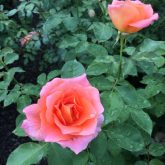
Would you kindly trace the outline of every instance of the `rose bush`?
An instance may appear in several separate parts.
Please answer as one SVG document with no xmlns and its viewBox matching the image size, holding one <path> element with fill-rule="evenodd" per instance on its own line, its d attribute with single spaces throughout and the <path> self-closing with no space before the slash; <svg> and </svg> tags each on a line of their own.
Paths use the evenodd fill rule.
<svg viewBox="0 0 165 165">
<path fill-rule="evenodd" d="M 108 11 L 113 23 L 117 29 L 121 32 L 128 33 L 133 33 L 137 32 L 142 29 L 149 26 L 151 24 L 156 20 L 158 19 L 158 15 L 156 12 L 154 15 L 152 7 L 150 4 L 145 4 L 138 0 L 133 1 L 133 0 L 120 1 L 118 0 L 113 0 L 112 4 L 108 6 Z"/>
<path fill-rule="evenodd" d="M 103 107 L 100 101 L 100 98 L 98 90 L 90 85 L 87 79 L 85 74 L 81 76 L 76 78 L 70 78 L 66 79 L 56 78 L 46 84 L 42 89 L 40 93 L 40 98 L 37 103 L 27 106 L 23 111 L 25 114 L 27 119 L 23 121 L 22 127 L 28 135 L 38 140 L 42 140 L 46 142 L 54 142 L 58 143 L 64 147 L 68 147 L 72 150 L 77 154 L 86 148 L 88 144 L 92 139 L 96 137 L 101 130 L 101 125 L 103 121 Z"/>
<path fill-rule="evenodd" d="M 117 36 L 117 31 L 110 19 L 108 13 L 108 6 L 113 0 L 85 0 L 81 1 L 75 0 L 15 0 L 10 3 L 10 0 L 2 0 L 0 7 L 0 76 L 1 80 L 0 85 L 0 96 L 1 106 L 4 110 L 0 110 L 0 114 L 9 110 L 8 115 L 2 122 L 0 129 L 1 134 L 0 155 L 0 164 L 15 165 L 23 165 L 40 164 L 59 165 L 107 165 L 111 164 L 116 165 L 162 165 L 165 160 L 164 134 L 165 130 L 164 119 L 165 121 L 165 90 L 164 86 L 165 82 L 165 41 L 159 41 L 163 38 L 164 13 L 163 0 L 137 1 L 113 1 L 112 7 L 114 3 L 124 3 L 113 9 L 117 12 L 122 11 L 122 18 L 116 19 L 123 23 L 123 21 L 137 21 L 138 19 L 147 20 L 143 19 L 150 14 L 153 20 L 151 6 L 142 4 L 142 2 L 152 2 L 154 11 L 158 12 L 160 16 L 159 21 L 145 30 L 129 35 L 124 35 L 122 30 Z M 104 108 L 104 121 L 100 133 L 101 115 L 99 112 L 98 104 L 91 103 L 93 97 L 95 101 L 95 92 L 88 93 L 88 88 L 97 88 Z M 6 128 L 14 120 L 17 115 L 16 124 L 10 130 Z M 81 107 L 85 107 L 85 114 L 80 113 Z M 126 23 L 125 30 L 132 28 Z M 153 41 L 153 36 L 156 36 L 157 41 Z M 92 124 L 85 119 L 89 117 Z M 133 31 L 141 29 L 133 27 Z M 82 123 L 79 126 L 74 123 L 78 122 Z M 92 112 L 97 112 L 98 114 L 94 116 Z M 87 83 L 79 83 L 80 78 L 82 81 Z M 18 140 L 25 140 L 23 144 Z M 10 134 L 12 129 L 15 135 Z M 85 77 L 84 73 L 86 73 L 88 80 Z M 98 107 L 93 110 L 94 105 Z M 14 136 L 14 144 L 13 141 L 12 136 Z M 30 32 L 38 32 L 35 34 Z M 84 123 L 81 121 L 83 117 Z"/>
</svg>

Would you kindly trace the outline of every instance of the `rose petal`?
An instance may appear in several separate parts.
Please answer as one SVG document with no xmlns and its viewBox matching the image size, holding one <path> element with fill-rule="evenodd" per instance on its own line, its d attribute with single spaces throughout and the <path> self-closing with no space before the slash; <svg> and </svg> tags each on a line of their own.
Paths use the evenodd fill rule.
<svg viewBox="0 0 165 165">
<path fill-rule="evenodd" d="M 52 125 L 54 122 L 54 111 L 53 111 L 55 108 L 56 103 L 57 105 L 56 101 L 57 103 L 63 95 L 63 93 L 59 91 L 56 92 L 50 95 L 46 98 L 46 107 L 47 111 L 46 109 L 46 115 L 47 121 L 51 123 Z"/>
<path fill-rule="evenodd" d="M 63 125 L 59 120 L 55 114 L 54 116 L 54 120 L 55 124 L 56 124 L 63 134 L 70 134 L 77 133 L 81 131 L 81 128 L 80 127 L 68 126 Z"/>
<path fill-rule="evenodd" d="M 25 132 L 27 135 L 40 140 L 43 140 L 43 137 L 41 133 L 40 132 L 41 123 L 39 113 L 40 109 L 38 105 L 37 104 L 33 104 L 28 106 L 22 111 L 25 113 L 25 114 L 27 118 L 28 119 L 24 120 L 21 126 L 21 127 Z"/>
<path fill-rule="evenodd" d="M 86 76 L 86 74 L 82 74 L 81 76 L 73 78 L 67 78 L 62 80 L 67 81 L 71 84 L 71 83 L 75 83 L 80 85 L 84 87 L 91 86 Z"/>
<path fill-rule="evenodd" d="M 73 133 L 73 135 L 85 135 L 83 136 L 88 135 L 90 135 L 95 133 L 96 132 L 97 124 L 97 118 L 93 118 L 95 119 L 91 119 L 87 121 L 80 126 L 78 127 L 81 127 L 81 131 L 77 133 Z"/>
<path fill-rule="evenodd" d="M 33 121 L 28 120 L 24 120 L 21 126 L 21 127 L 25 132 L 27 135 L 38 140 L 44 140 L 44 138 L 40 131 L 40 127 L 39 123 L 36 122 L 36 123 Z"/>
<path fill-rule="evenodd" d="M 124 1 L 114 0 L 112 1 L 112 5 L 119 5 L 124 3 Z"/>
<path fill-rule="evenodd" d="M 51 81 L 45 84 L 42 88 L 40 92 L 40 96 L 43 97 L 44 96 L 48 96 L 51 92 L 52 90 L 56 88 L 64 82 L 63 79 L 57 78 L 56 78 Z"/>
<path fill-rule="evenodd" d="M 77 154 L 78 154 L 82 151 L 86 149 L 89 143 L 95 138 L 96 138 L 96 137 L 101 130 L 101 128 L 100 128 L 102 123 L 103 123 L 104 118 L 103 115 L 100 115 L 98 119 L 97 128 L 95 132 L 96 133 L 91 135 L 85 136 L 80 136 L 72 139 L 72 140 L 65 141 L 61 141 L 57 142 L 64 148 L 67 147 L 71 149 L 71 150 Z"/>
<path fill-rule="evenodd" d="M 89 99 L 91 102 L 96 112 L 99 114 L 103 113 L 104 109 L 103 105 L 101 104 L 100 95 L 98 89 L 93 87 L 88 87 L 90 88 L 86 88 L 85 92 L 89 95 L 91 99 Z"/>
<path fill-rule="evenodd" d="M 151 5 L 149 4 L 145 4 L 139 1 L 129 1 L 130 5 L 133 5 L 136 9 L 137 7 L 137 9 L 139 13 L 139 20 L 145 19 L 151 17 L 153 14 L 153 10 Z"/>
<path fill-rule="evenodd" d="M 97 113 L 97 109 L 95 109 L 95 107 L 91 104 L 92 103 L 88 100 L 83 99 L 85 98 L 85 95 L 82 95 L 79 100 L 79 104 L 81 107 L 79 109 L 80 109 L 79 112 L 79 117 L 80 115 L 79 119 L 77 119 L 74 123 L 70 124 L 73 126 L 77 126 L 81 125 L 86 121 L 90 119 L 95 118 L 98 112 Z M 78 106 L 77 108 L 78 110 Z"/>
<path fill-rule="evenodd" d="M 122 32 L 125 32 L 126 29 L 128 24 L 134 20 L 136 20 L 138 18 L 139 14 L 138 10 L 133 6 L 132 6 L 127 3 L 126 3 L 122 5 L 109 5 L 108 8 L 109 15 L 111 18 L 113 23 L 116 27 L 116 28 Z"/>
<path fill-rule="evenodd" d="M 101 124 L 102 126 L 104 119 L 104 117 L 101 113 L 98 118 L 97 125 L 98 130 L 99 128 L 98 132 L 102 131 L 101 130 Z"/>
<path fill-rule="evenodd" d="M 45 85 L 42 88 L 40 94 L 40 96 L 46 96 L 52 93 L 52 89 L 53 91 L 57 89 L 59 85 L 63 85 L 62 84 L 67 82 L 68 83 L 71 85 L 72 84 L 73 86 L 73 82 L 74 83 L 84 86 L 90 86 L 90 84 L 86 77 L 86 74 L 84 74 L 78 77 L 72 78 L 61 79 L 63 78 L 56 78 L 49 82 Z"/>
<path fill-rule="evenodd" d="M 145 27 L 147 27 L 151 24 L 156 20 L 158 20 L 159 17 L 157 13 L 155 14 L 151 17 L 147 19 L 143 20 L 140 21 L 135 23 L 129 24 L 129 26 L 136 27 L 137 28 L 141 28 L 141 29 Z"/>
<path fill-rule="evenodd" d="M 98 133 L 95 134 L 87 136 L 80 136 L 67 141 L 61 141 L 57 142 L 64 148 L 67 147 L 71 149 L 71 150 L 77 154 L 78 154 L 82 151 L 86 149 L 89 143 L 90 142 L 96 137 Z"/>
<path fill-rule="evenodd" d="M 38 101 L 38 104 L 41 108 L 40 114 L 41 124 L 40 132 L 44 135 L 44 140 L 47 142 L 56 142 L 60 140 L 65 140 L 71 138 L 71 136 L 69 135 L 63 136 L 63 135 L 60 130 L 54 123 L 48 122 L 49 121 L 46 117 L 46 110 L 47 112 L 46 105 L 46 101 L 44 97 L 42 99 L 41 97 Z"/>
<path fill-rule="evenodd" d="M 117 29 L 121 32 L 128 33 L 133 33 L 137 32 L 146 27 L 150 25 L 153 21 L 158 19 L 158 16 L 154 16 L 153 14 L 154 14 L 152 7 L 150 4 L 145 4 L 143 3 L 139 0 L 124 0 L 126 1 L 113 0 L 112 4 L 108 6 L 108 11 L 113 23 Z"/>
<path fill-rule="evenodd" d="M 40 95 L 41 96 L 37 103 L 30 106 L 24 109 L 27 119 L 23 121 L 22 127 L 28 135 L 38 140 L 43 140 L 47 142 L 56 142 L 60 144 L 64 147 L 69 147 L 76 153 L 78 153 L 86 148 L 88 144 L 92 139 L 96 137 L 101 128 L 100 129 L 103 119 L 102 115 L 103 111 L 103 107 L 100 102 L 100 98 L 99 93 L 97 89 L 92 87 L 88 81 L 85 74 L 77 78 L 63 79 L 56 78 L 48 83 L 42 88 Z"/>
</svg>

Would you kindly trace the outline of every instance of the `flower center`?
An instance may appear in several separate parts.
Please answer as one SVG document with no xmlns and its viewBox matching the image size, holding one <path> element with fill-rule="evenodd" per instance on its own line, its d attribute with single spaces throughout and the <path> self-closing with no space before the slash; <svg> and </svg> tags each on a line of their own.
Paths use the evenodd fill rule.
<svg viewBox="0 0 165 165">
<path fill-rule="evenodd" d="M 65 125 L 69 125 L 73 123 L 77 120 L 79 119 L 81 107 L 79 107 L 79 106 L 76 102 L 75 98 L 71 98 L 73 99 L 66 99 L 61 102 L 60 101 L 58 105 L 56 105 L 56 110 L 55 112 L 57 116 L 61 123 Z"/>
</svg>

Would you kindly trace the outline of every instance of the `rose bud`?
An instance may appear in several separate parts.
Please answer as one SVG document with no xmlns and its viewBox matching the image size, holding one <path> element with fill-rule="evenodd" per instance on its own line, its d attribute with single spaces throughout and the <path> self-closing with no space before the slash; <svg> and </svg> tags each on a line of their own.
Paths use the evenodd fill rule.
<svg viewBox="0 0 165 165">
<path fill-rule="evenodd" d="M 89 17 L 92 17 L 90 18 L 95 17 L 95 11 L 93 9 L 89 9 L 91 10 L 88 10 L 88 13 Z"/>
<path fill-rule="evenodd" d="M 27 44 L 31 39 L 33 35 L 38 35 L 39 33 L 34 31 L 34 32 L 27 33 L 29 34 L 27 35 L 26 36 L 22 38 L 20 42 L 21 42 L 21 46 L 23 46 Z"/>
<path fill-rule="evenodd" d="M 117 0 L 113 0 L 112 4 L 110 5 L 108 5 L 108 12 L 111 19 L 114 25 L 120 32 L 129 33 L 134 33 L 139 31 L 144 28 L 149 26 L 150 25 L 156 20 L 158 20 L 158 16 L 159 17 L 157 13 L 154 14 L 152 7 L 150 4 L 145 4 L 143 3 L 139 0 L 134 0 L 136 1 L 131 0 L 121 1 Z"/>
</svg>

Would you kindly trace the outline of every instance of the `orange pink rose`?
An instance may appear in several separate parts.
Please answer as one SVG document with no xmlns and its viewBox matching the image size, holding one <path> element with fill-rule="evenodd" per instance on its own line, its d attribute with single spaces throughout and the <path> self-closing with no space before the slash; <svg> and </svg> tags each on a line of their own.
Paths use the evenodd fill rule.
<svg viewBox="0 0 165 165">
<path fill-rule="evenodd" d="M 145 4 L 143 3 L 139 0 L 124 0 L 126 1 L 113 0 L 112 4 L 108 5 L 108 9 L 109 15 L 112 21 L 115 26 L 120 32 L 129 33 L 134 33 L 139 31 L 144 28 L 149 26 L 150 25 L 156 20 L 158 20 L 158 16 L 159 17 L 157 13 L 154 14 L 152 7 L 150 4 Z"/>
<path fill-rule="evenodd" d="M 100 101 L 99 91 L 95 88 L 91 86 L 87 79 L 85 74 L 75 78 L 67 78 L 69 79 L 56 78 L 46 84 L 42 89 L 40 93 L 40 97 L 37 103 L 28 106 L 22 111 L 25 113 L 26 117 L 21 127 L 23 128 L 27 135 L 38 140 L 48 142 L 55 142 L 59 144 L 63 147 L 68 147 L 72 150 L 77 154 L 86 148 L 89 142 L 96 137 L 101 130 L 101 125 L 103 121 L 103 114 L 104 109 Z"/>
</svg>

